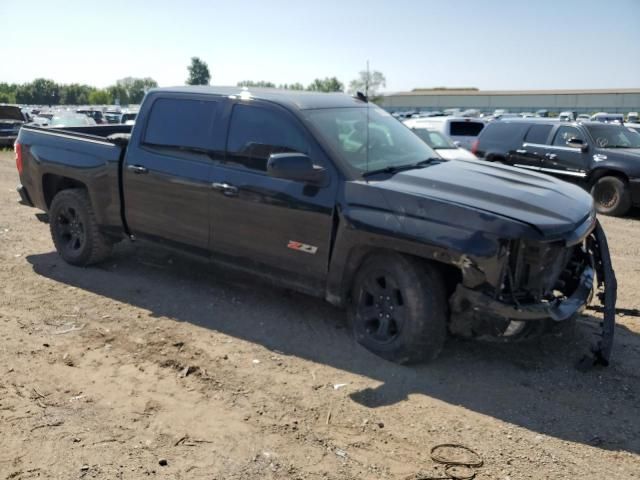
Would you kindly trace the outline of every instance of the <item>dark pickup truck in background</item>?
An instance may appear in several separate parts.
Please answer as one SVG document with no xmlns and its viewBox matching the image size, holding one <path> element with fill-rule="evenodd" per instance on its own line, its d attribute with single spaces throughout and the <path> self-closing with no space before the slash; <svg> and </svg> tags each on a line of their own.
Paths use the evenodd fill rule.
<svg viewBox="0 0 640 480">
<path fill-rule="evenodd" d="M 607 307 L 605 336 L 595 352 L 606 363 L 612 346 L 615 282 L 604 235 L 597 221 L 591 197 L 580 188 L 543 175 L 476 161 L 445 161 L 397 120 L 362 97 L 354 98 L 345 95 L 234 88 L 189 87 L 151 90 L 146 96 L 134 126 L 112 125 L 51 130 L 25 125 L 16 143 L 16 160 L 21 182 L 18 189 L 23 203 L 47 211 L 53 240 L 60 255 L 71 264 L 84 266 L 107 259 L 113 244 L 125 238 L 150 240 L 270 279 L 280 285 L 322 297 L 335 305 L 347 307 L 357 341 L 388 360 L 404 363 L 431 360 L 440 352 L 448 331 L 469 337 L 489 335 L 511 340 L 538 334 L 553 324 L 570 319 L 585 307 L 593 290 L 596 273 Z"/>
<path fill-rule="evenodd" d="M 625 215 L 633 205 L 640 206 L 640 134 L 634 130 L 619 124 L 607 124 L 600 122 L 560 122 L 549 119 L 528 119 L 496 122 L 489 124 L 481 133 L 472 151 L 480 158 L 534 171 L 546 173 L 577 184 L 593 194 L 598 213 L 617 216 Z"/>
</svg>

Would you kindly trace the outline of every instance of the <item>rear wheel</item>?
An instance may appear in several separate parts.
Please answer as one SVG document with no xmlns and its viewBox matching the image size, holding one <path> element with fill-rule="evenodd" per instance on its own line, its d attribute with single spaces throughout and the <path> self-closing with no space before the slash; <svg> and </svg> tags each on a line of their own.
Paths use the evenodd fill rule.
<svg viewBox="0 0 640 480">
<path fill-rule="evenodd" d="M 84 189 L 68 189 L 60 192 L 54 197 L 49 210 L 49 219 L 51 235 L 56 249 L 62 258 L 68 263 L 79 266 L 84 266 L 100 262 L 106 259 L 111 252 L 112 245 L 99 230 L 88 194 Z"/>
<path fill-rule="evenodd" d="M 380 254 L 369 258 L 360 269 L 357 274 L 353 285 L 350 318 L 356 340 L 370 351 L 388 360 L 399 363 L 413 363 L 430 361 L 436 358 L 442 349 L 446 336 L 447 300 L 443 280 L 436 269 L 417 260 L 398 254 Z"/>
<path fill-rule="evenodd" d="M 622 216 L 626 214 L 631 207 L 631 195 L 627 183 L 618 177 L 606 176 L 597 180 L 593 186 L 591 192 L 594 199 L 595 205 L 598 212 L 606 215 L 617 216 Z"/>
</svg>

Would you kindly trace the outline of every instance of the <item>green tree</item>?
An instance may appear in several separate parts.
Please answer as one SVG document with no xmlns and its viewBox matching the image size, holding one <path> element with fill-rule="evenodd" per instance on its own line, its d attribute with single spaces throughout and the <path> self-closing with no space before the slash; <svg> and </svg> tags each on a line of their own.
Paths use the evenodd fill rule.
<svg viewBox="0 0 640 480">
<path fill-rule="evenodd" d="M 237 86 L 242 87 L 253 87 L 270 88 L 274 88 L 277 86 L 273 83 L 268 81 L 262 81 L 264 80 L 259 81 L 245 80 L 237 83 Z"/>
<path fill-rule="evenodd" d="M 380 87 L 386 87 L 386 78 L 380 71 L 361 71 L 358 78 L 351 81 L 349 85 L 349 93 L 354 94 L 360 91 L 373 100 L 378 96 Z"/>
<path fill-rule="evenodd" d="M 11 104 L 16 103 L 16 99 L 15 94 L 10 93 L 6 92 L 0 92 L 0 103 L 7 103 Z"/>
<path fill-rule="evenodd" d="M 90 92 L 88 98 L 88 103 L 92 105 L 108 105 L 112 103 L 113 99 L 109 91 L 104 89 L 97 89 Z"/>
<path fill-rule="evenodd" d="M 153 79 L 149 77 L 141 78 L 127 77 L 117 81 L 115 86 L 109 87 L 112 97 L 122 105 L 133 104 L 139 104 L 148 90 L 157 87 L 158 83 Z"/>
<path fill-rule="evenodd" d="M 305 89 L 304 85 L 298 82 L 294 82 L 296 83 L 288 84 L 281 84 L 277 87 L 281 89 L 294 90 L 305 90 Z"/>
<path fill-rule="evenodd" d="M 191 64 L 187 67 L 189 74 L 189 76 L 186 82 L 187 85 L 208 85 L 210 81 L 211 77 L 208 66 L 204 61 L 197 57 L 191 57 Z"/>
<path fill-rule="evenodd" d="M 60 103 L 66 105 L 84 105 L 89 103 L 89 95 L 94 88 L 87 85 L 74 84 L 60 85 Z"/>
<path fill-rule="evenodd" d="M 58 84 L 51 80 L 42 78 L 38 78 L 33 81 L 32 84 L 35 97 L 36 103 L 41 104 L 46 104 L 55 105 L 59 104 L 60 99 L 59 88 Z"/>
<path fill-rule="evenodd" d="M 344 91 L 344 85 L 335 77 L 327 77 L 323 79 L 316 78 L 306 89 L 312 91 L 325 92 L 340 92 Z"/>
</svg>

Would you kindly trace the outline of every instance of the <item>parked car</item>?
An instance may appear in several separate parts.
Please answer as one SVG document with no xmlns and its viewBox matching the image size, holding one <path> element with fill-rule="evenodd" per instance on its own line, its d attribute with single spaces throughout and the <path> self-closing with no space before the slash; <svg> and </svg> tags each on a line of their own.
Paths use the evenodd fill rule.
<svg viewBox="0 0 640 480">
<path fill-rule="evenodd" d="M 564 111 L 559 114 L 558 119 L 560 121 L 565 121 L 570 122 L 575 120 L 574 113 L 570 111 Z"/>
<path fill-rule="evenodd" d="M 640 116 L 638 112 L 629 112 L 627 115 L 627 120 L 625 120 L 629 123 L 640 123 Z"/>
<path fill-rule="evenodd" d="M 133 125 L 137 116 L 137 112 L 124 112 L 122 115 L 120 123 L 128 125 Z"/>
<path fill-rule="evenodd" d="M 534 335 L 579 313 L 591 298 L 595 268 L 604 280 L 607 312 L 615 310 L 613 276 L 602 228 L 598 225 L 590 196 L 579 188 L 544 175 L 472 161 L 447 161 L 385 111 L 361 99 L 339 94 L 204 87 L 151 89 L 145 97 L 135 126 L 107 125 L 54 130 L 23 126 L 16 143 L 16 162 L 21 183 L 18 189 L 22 202 L 47 212 L 54 245 L 63 260 L 82 267 L 107 259 L 114 243 L 126 238 L 172 245 L 213 261 L 252 272 L 275 283 L 319 296 L 348 310 L 356 340 L 385 359 L 405 363 L 435 359 L 443 346 L 448 329 L 461 336 L 493 335 L 505 339 Z M 614 318 L 609 313 L 600 358 L 609 358 Z"/>
<path fill-rule="evenodd" d="M 590 121 L 591 116 L 588 114 L 578 114 L 576 121 Z"/>
<path fill-rule="evenodd" d="M 624 114 L 615 114 L 603 112 L 599 112 L 591 116 L 590 120 L 595 122 L 614 123 L 620 123 L 620 124 L 624 123 Z"/>
<path fill-rule="evenodd" d="M 0 147 L 13 146 L 21 127 L 26 123 L 27 119 L 20 107 L 16 105 L 0 104 Z"/>
<path fill-rule="evenodd" d="M 545 109 L 541 109 L 536 111 L 536 116 L 539 117 L 545 118 L 549 117 L 549 111 Z"/>
<path fill-rule="evenodd" d="M 404 123 L 410 128 L 425 128 L 439 131 L 463 148 L 470 149 L 474 141 L 487 123 L 481 119 L 461 117 L 448 117 L 434 117 L 404 120 Z"/>
<path fill-rule="evenodd" d="M 79 109 L 75 112 L 84 114 L 94 120 L 96 124 L 103 124 L 107 123 L 106 119 L 105 119 L 103 114 L 101 111 L 92 109 Z"/>
<path fill-rule="evenodd" d="M 413 128 L 412 131 L 433 149 L 442 157 L 449 160 L 477 160 L 477 157 L 468 150 L 461 148 L 448 138 L 438 131 L 424 128 Z"/>
<path fill-rule="evenodd" d="M 49 120 L 48 125 L 49 127 L 62 128 L 86 126 L 96 125 L 96 122 L 92 118 L 87 116 L 88 115 L 73 113 L 61 112 L 56 114 Z"/>
<path fill-rule="evenodd" d="M 479 158 L 552 175 L 577 184 L 592 193 L 598 212 L 609 215 L 620 216 L 625 215 L 633 205 L 640 205 L 640 138 L 640 134 L 622 125 L 596 122 L 569 123 L 565 122 L 515 120 L 490 123 L 482 132 L 472 151 Z"/>
</svg>

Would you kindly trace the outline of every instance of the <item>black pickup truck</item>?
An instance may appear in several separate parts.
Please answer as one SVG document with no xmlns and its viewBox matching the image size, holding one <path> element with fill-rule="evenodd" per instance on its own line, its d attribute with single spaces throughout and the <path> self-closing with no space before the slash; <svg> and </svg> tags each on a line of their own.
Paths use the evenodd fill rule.
<svg viewBox="0 0 640 480">
<path fill-rule="evenodd" d="M 440 157 L 400 122 L 361 96 L 233 88 L 189 87 L 152 90 L 146 95 L 135 125 L 109 125 L 53 130 L 25 125 L 15 145 L 21 184 L 18 188 L 22 203 L 47 211 L 54 245 L 66 262 L 82 266 L 106 260 L 113 244 L 125 238 L 158 242 L 220 263 L 254 273 L 283 286 L 321 297 L 348 310 L 357 341 L 386 359 L 403 363 L 431 360 L 441 351 L 447 331 L 469 337 L 487 335 L 513 340 L 541 332 L 551 325 L 571 318 L 586 306 L 597 278 L 610 313 L 615 303 L 615 282 L 604 235 L 597 221 L 591 197 L 579 188 L 540 174 L 476 161 L 448 161 Z M 611 313 L 605 323 L 610 330 L 596 351 L 603 362 L 609 357 L 614 319 Z"/>
<path fill-rule="evenodd" d="M 516 119 L 490 123 L 481 133 L 472 150 L 479 158 L 553 175 L 576 184 L 591 192 L 599 213 L 616 216 L 625 215 L 633 205 L 640 206 L 640 135 L 634 130 L 623 125 L 598 122 L 561 122 L 551 119 Z"/>
</svg>

